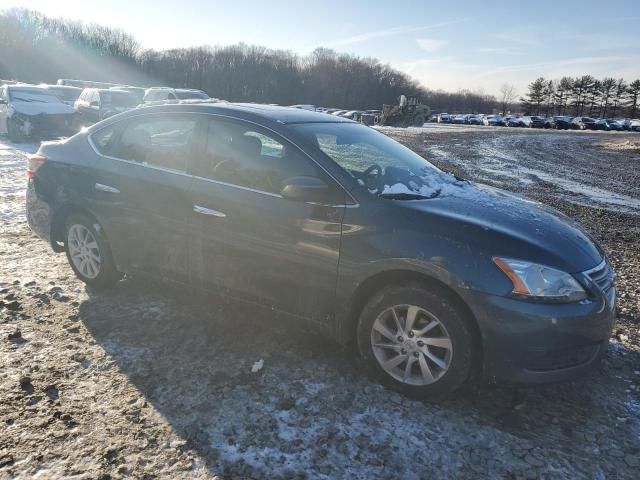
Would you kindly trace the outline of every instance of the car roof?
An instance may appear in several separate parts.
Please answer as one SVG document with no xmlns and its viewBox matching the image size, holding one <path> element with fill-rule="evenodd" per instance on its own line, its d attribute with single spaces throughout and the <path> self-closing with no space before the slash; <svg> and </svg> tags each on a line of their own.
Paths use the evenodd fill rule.
<svg viewBox="0 0 640 480">
<path fill-rule="evenodd" d="M 247 120 L 264 120 L 276 122 L 282 124 L 311 123 L 357 123 L 346 118 L 329 115 L 321 112 L 316 112 L 294 108 L 261 104 L 241 103 L 213 102 L 205 103 L 171 104 L 145 107 L 128 113 L 139 113 L 166 112 L 181 113 L 191 112 L 228 115 Z"/>
<path fill-rule="evenodd" d="M 41 92 L 45 94 L 51 94 L 47 86 L 40 85 L 24 84 L 14 84 L 5 86 L 10 90 L 16 90 L 31 91 L 35 93 Z"/>
<path fill-rule="evenodd" d="M 67 85 L 47 84 L 41 84 L 40 86 L 46 89 L 68 90 L 74 90 L 78 91 L 79 90 L 84 90 L 82 89 L 84 88 Z"/>
<path fill-rule="evenodd" d="M 130 94 L 132 93 L 125 90 L 121 90 L 109 88 L 91 88 L 88 90 L 93 90 L 101 93 L 103 92 L 110 93 L 127 94 L 132 95 Z"/>
</svg>

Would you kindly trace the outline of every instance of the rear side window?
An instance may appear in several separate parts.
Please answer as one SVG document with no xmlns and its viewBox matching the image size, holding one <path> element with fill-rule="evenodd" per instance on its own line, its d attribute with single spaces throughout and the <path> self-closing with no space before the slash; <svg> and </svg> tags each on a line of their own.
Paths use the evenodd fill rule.
<svg viewBox="0 0 640 480">
<path fill-rule="evenodd" d="M 299 176 L 323 176 L 316 165 L 296 147 L 287 143 L 271 132 L 251 124 L 220 120 L 209 120 L 206 153 L 194 167 L 194 174 L 222 182 L 272 193 L 279 193 L 287 178 Z"/>
<path fill-rule="evenodd" d="M 193 156 L 197 125 L 197 118 L 193 116 L 164 116 L 148 117 L 133 120 L 124 127 L 115 146 L 115 157 L 183 172 L 187 170 L 187 159 Z"/>
<path fill-rule="evenodd" d="M 107 156 L 113 156 L 117 153 L 116 134 L 115 136 L 116 127 L 115 125 L 111 125 L 103 128 L 91 135 L 91 141 L 100 154 Z"/>
</svg>

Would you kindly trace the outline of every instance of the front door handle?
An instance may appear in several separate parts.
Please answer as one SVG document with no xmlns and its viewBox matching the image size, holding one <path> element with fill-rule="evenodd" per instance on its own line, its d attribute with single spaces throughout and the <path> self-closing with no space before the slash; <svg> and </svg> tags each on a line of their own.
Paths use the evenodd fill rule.
<svg viewBox="0 0 640 480">
<path fill-rule="evenodd" d="M 222 212 L 212 209 L 197 205 L 193 205 L 193 211 L 196 213 L 222 218 L 226 217 L 226 214 Z"/>
<path fill-rule="evenodd" d="M 117 188 L 107 185 L 99 183 L 95 183 L 95 189 L 101 191 L 114 194 L 118 194 L 121 192 Z"/>
</svg>

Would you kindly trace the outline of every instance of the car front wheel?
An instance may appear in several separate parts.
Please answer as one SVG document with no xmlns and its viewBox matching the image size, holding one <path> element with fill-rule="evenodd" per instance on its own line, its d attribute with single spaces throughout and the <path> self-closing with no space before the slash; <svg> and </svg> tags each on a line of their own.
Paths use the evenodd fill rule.
<svg viewBox="0 0 640 480">
<path fill-rule="evenodd" d="M 16 122 L 12 117 L 7 120 L 7 135 L 10 141 L 17 143 L 21 142 L 25 138 L 20 131 L 20 127 L 18 126 Z"/>
<path fill-rule="evenodd" d="M 376 375 L 390 387 L 408 394 L 431 400 L 439 400 L 448 396 L 464 384 L 469 377 L 473 366 L 474 350 L 473 334 L 462 310 L 445 296 L 425 289 L 419 285 L 387 287 L 374 296 L 365 307 L 360 317 L 358 329 L 358 341 L 360 352 Z"/>
<path fill-rule="evenodd" d="M 114 264 L 108 244 L 99 225 L 88 216 L 80 214 L 73 214 L 67 220 L 65 226 L 65 249 L 68 260 L 77 277 L 88 285 L 95 287 L 106 287 L 115 283 L 118 279 L 118 274 Z"/>
</svg>

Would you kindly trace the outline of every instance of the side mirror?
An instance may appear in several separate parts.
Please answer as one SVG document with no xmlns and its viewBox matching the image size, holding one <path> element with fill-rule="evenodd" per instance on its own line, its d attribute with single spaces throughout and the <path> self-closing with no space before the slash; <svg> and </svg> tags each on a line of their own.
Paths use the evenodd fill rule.
<svg viewBox="0 0 640 480">
<path fill-rule="evenodd" d="M 329 188 L 327 184 L 319 178 L 307 176 L 290 177 L 285 180 L 281 193 L 282 197 L 291 201 L 310 202 L 316 202 L 327 201 L 329 194 Z"/>
</svg>

